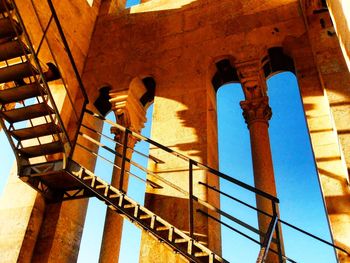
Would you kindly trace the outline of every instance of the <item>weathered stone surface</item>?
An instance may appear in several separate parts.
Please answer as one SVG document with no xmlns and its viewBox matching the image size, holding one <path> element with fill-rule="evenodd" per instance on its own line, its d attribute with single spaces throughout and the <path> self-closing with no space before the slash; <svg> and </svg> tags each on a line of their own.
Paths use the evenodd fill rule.
<svg viewBox="0 0 350 263">
<path fill-rule="evenodd" d="M 306 118 L 326 206 L 335 243 L 348 249 L 350 234 L 349 206 L 350 194 L 348 182 L 350 134 L 349 119 L 350 115 L 349 26 L 348 1 L 327 0 L 330 14 L 325 9 L 321 0 L 222 0 L 218 1 L 200 0 L 142 0 L 142 4 L 124 10 L 125 0 L 108 0 L 94 1 L 78 0 L 74 1 L 58 1 L 56 7 L 79 70 L 83 75 L 90 101 L 94 101 L 98 95 L 98 89 L 108 84 L 117 95 L 114 102 L 119 104 L 123 95 L 131 96 L 124 103 L 140 110 L 129 112 L 134 130 L 140 131 L 144 117 L 144 109 L 134 102 L 145 92 L 142 88 L 133 93 L 131 89 L 135 81 L 152 75 L 157 84 L 154 105 L 152 136 L 156 141 L 200 161 L 216 167 L 218 162 L 217 151 L 216 101 L 211 81 L 215 71 L 215 63 L 227 57 L 237 67 L 254 61 L 259 64 L 271 47 L 281 47 L 294 61 Z M 35 233 L 41 232 L 34 251 L 41 251 L 34 256 L 39 260 L 40 256 L 47 260 L 54 257 L 64 248 L 60 260 L 64 262 L 76 259 L 85 214 L 86 202 L 48 207 L 41 230 L 40 225 L 45 210 L 36 199 L 35 193 L 29 194 L 24 205 L 14 213 L 10 205 L 2 216 L 19 213 L 18 221 L 21 226 L 16 235 L 8 239 L 13 241 L 13 254 L 20 255 L 21 241 L 34 239 L 28 252 L 32 250 L 37 234 L 23 238 L 29 222 L 35 222 Z M 146 205 L 180 228 L 187 230 L 188 218 L 174 213 L 174 206 L 180 211 L 187 211 L 186 198 L 173 189 L 167 187 L 159 190 L 147 188 Z M 75 91 L 72 95 L 78 104 L 79 100 L 78 87 L 61 43 L 57 39 L 57 30 L 48 31 L 48 41 L 44 41 L 43 50 L 39 56 L 44 62 L 52 60 L 48 50 L 50 44 L 66 82 Z M 166 161 L 167 165 L 149 166 L 159 175 L 184 189 L 188 189 L 187 164 L 155 149 L 150 149 L 153 155 Z M 49 19 L 45 0 L 37 3 L 38 20 L 29 0 L 17 1 L 35 45 L 41 41 L 42 27 Z M 148 236 L 142 235 L 141 262 L 180 262 L 184 260 L 178 257 Z M 218 226 L 202 216 L 198 216 L 195 229 L 215 252 L 220 252 L 220 232 Z M 253 141 L 263 141 L 252 146 L 254 151 L 269 151 L 269 146 L 266 123 L 260 121 L 250 125 L 258 126 L 249 130 Z M 257 94 L 244 72 L 241 78 L 247 100 L 268 95 L 265 86 Z M 254 117 L 264 121 L 270 117 L 268 105 L 261 111 L 252 110 L 248 115 L 247 108 L 253 105 L 246 102 L 245 109 L 248 124 Z M 194 191 L 198 197 L 219 204 L 218 196 L 195 184 Z M 218 181 L 202 171 L 195 171 L 195 183 L 201 181 L 216 185 Z M 62 115 L 64 120 L 70 120 L 73 111 L 68 110 L 69 101 L 61 98 L 59 105 L 65 110 Z M 253 168 L 264 172 L 269 167 L 268 174 L 273 175 L 272 165 Z M 67 223 L 70 227 L 72 235 L 63 236 L 63 227 Z M 255 179 L 257 186 L 267 186 L 263 176 Z M 349 263 L 350 259 L 339 253 L 340 261 Z M 91 168 L 95 165 L 92 157 L 85 165 Z M 100 131 L 101 123 L 90 123 Z M 155 258 L 155 250 L 162 252 L 160 257 Z M 275 189 L 263 188 L 274 195 Z M 61 94 L 62 88 L 57 86 L 56 94 Z M 29 261 L 31 251 L 23 260 Z M 8 246 L 0 239 L 1 246 Z M 268 182 L 273 182 L 271 175 Z"/>
</svg>

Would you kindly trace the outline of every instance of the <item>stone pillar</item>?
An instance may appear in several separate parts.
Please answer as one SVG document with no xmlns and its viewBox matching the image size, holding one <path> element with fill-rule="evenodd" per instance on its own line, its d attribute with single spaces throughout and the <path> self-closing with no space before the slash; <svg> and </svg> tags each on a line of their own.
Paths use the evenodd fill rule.
<svg viewBox="0 0 350 263">
<path fill-rule="evenodd" d="M 266 93 L 266 87 L 265 80 L 260 73 L 260 66 L 259 62 L 252 62 L 236 65 L 239 76 L 245 95 L 245 101 L 241 101 L 240 104 L 243 111 L 243 116 L 247 124 L 250 133 L 251 147 L 251 152 L 253 164 L 255 187 L 273 196 L 277 196 L 274 174 L 272 157 L 268 129 L 270 120 L 272 113 Z M 273 211 L 271 200 L 258 195 L 256 197 L 257 208 L 272 215 Z M 258 222 L 260 231 L 266 233 L 270 224 L 271 218 L 258 212 Z M 267 259 L 267 262 L 278 262 L 278 256 L 270 252 Z M 272 243 L 271 247 L 277 250 L 277 246 Z M 261 237 L 261 242 L 263 241 L 263 237 Z"/>
<path fill-rule="evenodd" d="M 40 228 L 42 222 L 45 209 L 45 203 L 44 198 L 33 189 L 22 181 L 17 176 L 17 165 L 15 164 L 12 169 L 5 188 L 0 200 L 0 248 L 1 262 L 7 263 L 16 262 L 31 262 L 31 260 L 35 244 Z"/>
<path fill-rule="evenodd" d="M 271 110 L 268 104 L 268 96 L 244 101 L 240 103 L 243 110 L 243 115 L 248 126 L 251 142 L 251 150 L 253 163 L 255 187 L 264 191 L 276 197 L 276 189 L 273 168 L 269 137 L 268 128 L 268 122 L 272 115 Z M 272 214 L 271 203 L 268 199 L 259 197 L 257 197 L 257 205 L 259 209 L 266 211 Z M 264 232 L 267 230 L 270 218 L 259 213 L 259 226 Z"/>
<path fill-rule="evenodd" d="M 350 158 L 350 136 L 349 132 L 350 126 L 348 119 L 350 118 L 350 95 L 349 58 L 341 50 L 347 35 L 344 26 L 344 19 L 348 18 L 349 9 L 342 10 L 341 6 L 349 5 L 348 1 L 327 1 L 330 13 L 326 12 L 314 13 L 314 8 L 305 10 L 308 29 L 307 40 L 302 36 L 290 43 L 297 74 L 301 94 L 315 159 L 326 210 L 334 244 L 349 251 L 350 237 L 350 190 L 349 186 Z M 350 262 L 350 256 L 337 249 L 338 262 Z M 334 27 L 337 31 L 338 39 L 334 31 Z M 320 29 L 320 21 L 323 22 Z M 331 16 L 334 21 L 332 25 Z"/>
<path fill-rule="evenodd" d="M 117 123 L 134 131 L 140 133 L 146 120 L 145 116 L 146 112 L 139 99 L 143 92 L 142 86 L 136 85 L 139 89 L 140 92 L 135 91 L 135 86 L 131 87 L 129 91 L 115 92 L 110 93 L 113 110 L 116 115 Z M 123 224 L 123 218 L 113 211 L 107 208 L 102 242 L 99 261 L 101 263 L 118 263 L 121 243 Z M 111 185 L 117 188 L 122 190 L 127 193 L 129 175 L 126 171 L 122 178 L 120 166 L 121 168 L 122 161 L 120 157 L 116 156 L 114 163 L 120 168 L 114 167 L 112 176 Z M 127 150 L 126 155 L 128 159 L 131 159 L 134 146 L 138 140 L 132 136 L 128 134 L 128 147 L 132 149 Z M 115 136 L 115 140 L 120 143 L 123 144 L 125 137 L 125 133 L 114 127 L 110 130 Z M 123 154 L 123 146 L 116 144 L 116 152 Z M 129 171 L 131 163 L 125 162 L 125 170 Z"/>
<path fill-rule="evenodd" d="M 335 59 L 341 50 L 332 48 L 331 42 L 338 41 L 333 37 L 329 37 L 330 41 L 325 45 L 322 37 L 316 37 L 317 22 L 314 18 L 315 23 L 309 24 L 309 32 L 313 34 L 311 38 L 307 35 L 298 38 L 289 43 L 290 46 L 293 51 L 293 58 L 297 74 L 301 97 L 304 105 L 305 114 L 320 184 L 331 233 L 334 244 L 348 250 L 350 242 L 350 190 L 348 181 L 349 157 L 349 135 L 345 132 L 348 126 L 349 110 L 346 108 L 349 107 L 349 81 L 347 76 L 344 72 L 345 68 L 344 63 L 341 67 L 340 60 Z M 338 250 L 336 251 L 339 262 L 345 263 L 350 263 L 350 256 Z M 317 47 L 315 57 L 311 47 Z M 308 45 L 306 39 L 313 39 Z M 345 165 L 344 156 L 348 163 L 348 167 Z M 315 32 L 310 30 L 312 27 Z"/>
<path fill-rule="evenodd" d="M 104 262 L 113 263 L 113 262 L 118 263 L 121 244 L 122 233 L 123 225 L 123 218 L 119 214 L 107 208 L 102 242 L 101 245 L 100 257 L 99 262 L 104 263 Z M 119 189 L 121 184 L 122 186 L 121 190 L 127 193 L 129 176 L 127 172 L 124 173 L 123 177 L 121 177 L 121 171 L 120 169 L 122 161 L 120 157 L 116 156 L 114 161 L 115 165 L 120 168 L 114 167 L 112 176 L 111 185 Z M 117 129 L 112 129 L 111 132 L 115 134 L 115 140 L 122 144 L 125 138 L 125 133 L 123 133 Z M 135 138 L 129 135 L 128 136 L 128 147 L 133 148 L 136 142 Z M 123 147 L 117 144 L 115 150 L 121 155 L 123 151 Z M 132 155 L 132 150 L 128 149 L 126 154 L 127 158 L 131 159 Z M 125 166 L 125 170 L 129 171 L 130 167 L 130 163 L 126 162 Z"/>
<path fill-rule="evenodd" d="M 83 230 L 88 202 L 88 198 L 47 204 L 46 207 L 44 216 L 34 250 L 33 255 L 30 262 L 77 262 L 81 238 Z M 94 170 L 96 159 L 94 155 L 85 151 L 84 149 L 77 147 L 74 152 L 73 160 L 90 170 Z M 102 127 L 102 122 L 86 114 L 84 118 L 84 123 L 95 130 L 100 131 Z M 79 138 L 79 143 L 97 152 L 97 146 L 82 138 Z M 88 134 L 96 139 L 98 139 L 95 133 Z"/>
</svg>

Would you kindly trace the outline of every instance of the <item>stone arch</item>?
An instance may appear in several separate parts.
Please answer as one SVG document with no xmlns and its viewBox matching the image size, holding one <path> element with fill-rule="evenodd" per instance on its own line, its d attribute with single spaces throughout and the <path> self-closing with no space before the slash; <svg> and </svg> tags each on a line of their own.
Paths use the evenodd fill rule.
<svg viewBox="0 0 350 263">
<path fill-rule="evenodd" d="M 105 117 L 111 110 L 112 109 L 112 105 L 109 100 L 111 99 L 110 94 L 109 94 L 112 88 L 109 84 L 103 84 L 98 90 L 99 94 L 97 98 L 93 103 L 95 107 L 99 112 L 101 115 Z"/>
<path fill-rule="evenodd" d="M 265 78 L 267 79 L 272 76 L 281 72 L 287 71 L 291 72 L 295 75 L 295 68 L 293 58 L 286 54 L 282 47 L 272 47 L 267 50 L 267 55 L 262 58 L 261 63 Z"/>
<path fill-rule="evenodd" d="M 238 75 L 233 62 L 234 59 L 231 57 L 225 57 L 218 60 L 215 63 L 215 67 L 211 81 L 213 87 L 216 92 L 222 85 L 229 83 L 238 83 L 239 81 Z"/>
<path fill-rule="evenodd" d="M 132 78 L 127 88 L 123 90 L 111 89 L 109 93 L 112 112 L 113 110 L 117 123 L 133 131 L 140 133 L 146 121 L 146 113 L 147 109 L 152 103 L 154 98 L 156 83 L 153 77 L 149 76 L 142 77 L 136 77 Z M 101 248 L 100 257 L 100 262 L 118 262 L 122 239 L 123 219 L 117 216 L 111 212 L 107 210 L 104 231 Z M 112 177 L 112 186 L 121 188 L 127 193 L 129 182 L 129 176 L 127 173 L 123 173 L 118 169 L 114 169 Z M 111 131 L 114 135 L 116 140 L 120 142 L 125 142 L 125 136 L 128 136 L 127 147 L 133 150 L 137 141 L 136 137 L 131 136 L 124 133 L 117 129 L 112 128 Z M 127 151 L 126 155 L 129 160 L 131 160 L 133 151 Z M 119 143 L 116 147 L 117 152 L 122 153 L 123 149 Z M 121 162 L 121 158 L 117 157 L 115 159 L 115 163 Z M 125 167 L 126 171 L 130 169 L 130 161 Z M 114 253 L 110 253 L 110 251 L 114 251 Z"/>
<path fill-rule="evenodd" d="M 110 102 L 112 106 L 112 110 L 115 112 L 117 121 L 136 132 L 140 132 L 142 129 L 146 120 L 146 111 L 148 107 L 152 104 L 154 97 L 156 85 L 154 78 L 150 76 L 144 77 L 136 77 L 131 80 L 129 84 L 128 89 L 122 90 L 118 90 L 112 89 L 109 94 L 110 98 L 109 102 Z"/>
<path fill-rule="evenodd" d="M 141 96 L 140 101 L 141 103 L 145 108 L 146 109 L 153 103 L 155 94 L 156 83 L 153 77 L 149 76 L 144 78 L 143 77 L 142 81 L 146 89 L 146 92 Z"/>
</svg>

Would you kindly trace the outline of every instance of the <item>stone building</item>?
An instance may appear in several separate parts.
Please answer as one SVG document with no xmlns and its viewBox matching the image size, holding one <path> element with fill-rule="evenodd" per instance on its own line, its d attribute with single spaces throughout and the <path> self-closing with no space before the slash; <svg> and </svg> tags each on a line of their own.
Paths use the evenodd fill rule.
<svg viewBox="0 0 350 263">
<path fill-rule="evenodd" d="M 108 208 L 99 262 L 118 262 L 123 216 L 143 229 L 140 256 L 140 262 L 226 262 L 221 258 L 219 177 L 227 178 L 215 170 L 218 164 L 217 139 L 216 90 L 225 83 L 241 83 L 245 98 L 240 104 L 250 135 L 255 187 L 229 179 L 257 196 L 256 208 L 265 213 L 258 213 L 261 248 L 258 261 L 266 257 L 266 262 L 284 262 L 283 242 L 279 229 L 277 200 L 268 130 L 271 113 L 265 79 L 279 72 L 292 71 L 297 77 L 324 201 L 339 262 L 350 262 L 350 206 L 349 170 L 350 122 L 350 5 L 348 0 L 143 0 L 140 4 L 126 10 L 124 0 L 0 0 L 0 81 L 1 125 L 7 134 L 17 158 L 17 169 L 12 172 L 0 202 L 0 262 L 76 262 L 89 198 L 96 195 Z M 154 106 L 150 155 L 144 208 L 126 197 L 132 147 L 139 140 L 148 140 L 139 134 L 146 120 L 146 109 L 152 102 Z M 117 120 L 113 130 L 118 145 L 112 151 L 116 156 L 111 186 L 91 173 L 94 169 L 96 158 L 104 117 L 110 111 L 114 111 Z M 15 125 L 28 120 L 28 129 Z"/>
</svg>

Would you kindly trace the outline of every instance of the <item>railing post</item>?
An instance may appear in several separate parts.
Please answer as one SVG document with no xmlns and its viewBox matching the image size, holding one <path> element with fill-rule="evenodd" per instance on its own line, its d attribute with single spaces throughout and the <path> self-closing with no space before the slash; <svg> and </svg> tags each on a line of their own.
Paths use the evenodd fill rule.
<svg viewBox="0 0 350 263">
<path fill-rule="evenodd" d="M 273 233 L 276 228 L 276 224 L 278 223 L 278 218 L 275 214 L 271 219 L 268 230 L 267 231 L 265 235 L 263 243 L 258 256 L 256 263 L 264 263 L 268 254 L 268 253 L 273 236 Z"/>
<path fill-rule="evenodd" d="M 194 213 L 193 200 L 193 161 L 191 160 L 189 160 L 189 233 L 190 237 L 194 238 L 194 216 L 193 211 Z"/>
<path fill-rule="evenodd" d="M 277 245 L 277 249 L 279 261 L 281 263 L 285 262 L 283 260 L 282 249 L 280 233 L 280 225 L 277 221 L 277 224 L 275 228 L 276 237 Z M 273 216 L 276 217 L 278 220 L 277 206 L 276 202 L 273 200 L 270 201 L 272 202 Z"/>
<path fill-rule="evenodd" d="M 123 147 L 122 156 L 122 160 L 120 173 L 119 190 L 123 191 L 124 176 L 125 170 L 125 166 L 126 158 L 128 143 L 128 139 L 130 132 L 130 130 L 126 129 L 124 133 Z"/>
</svg>

